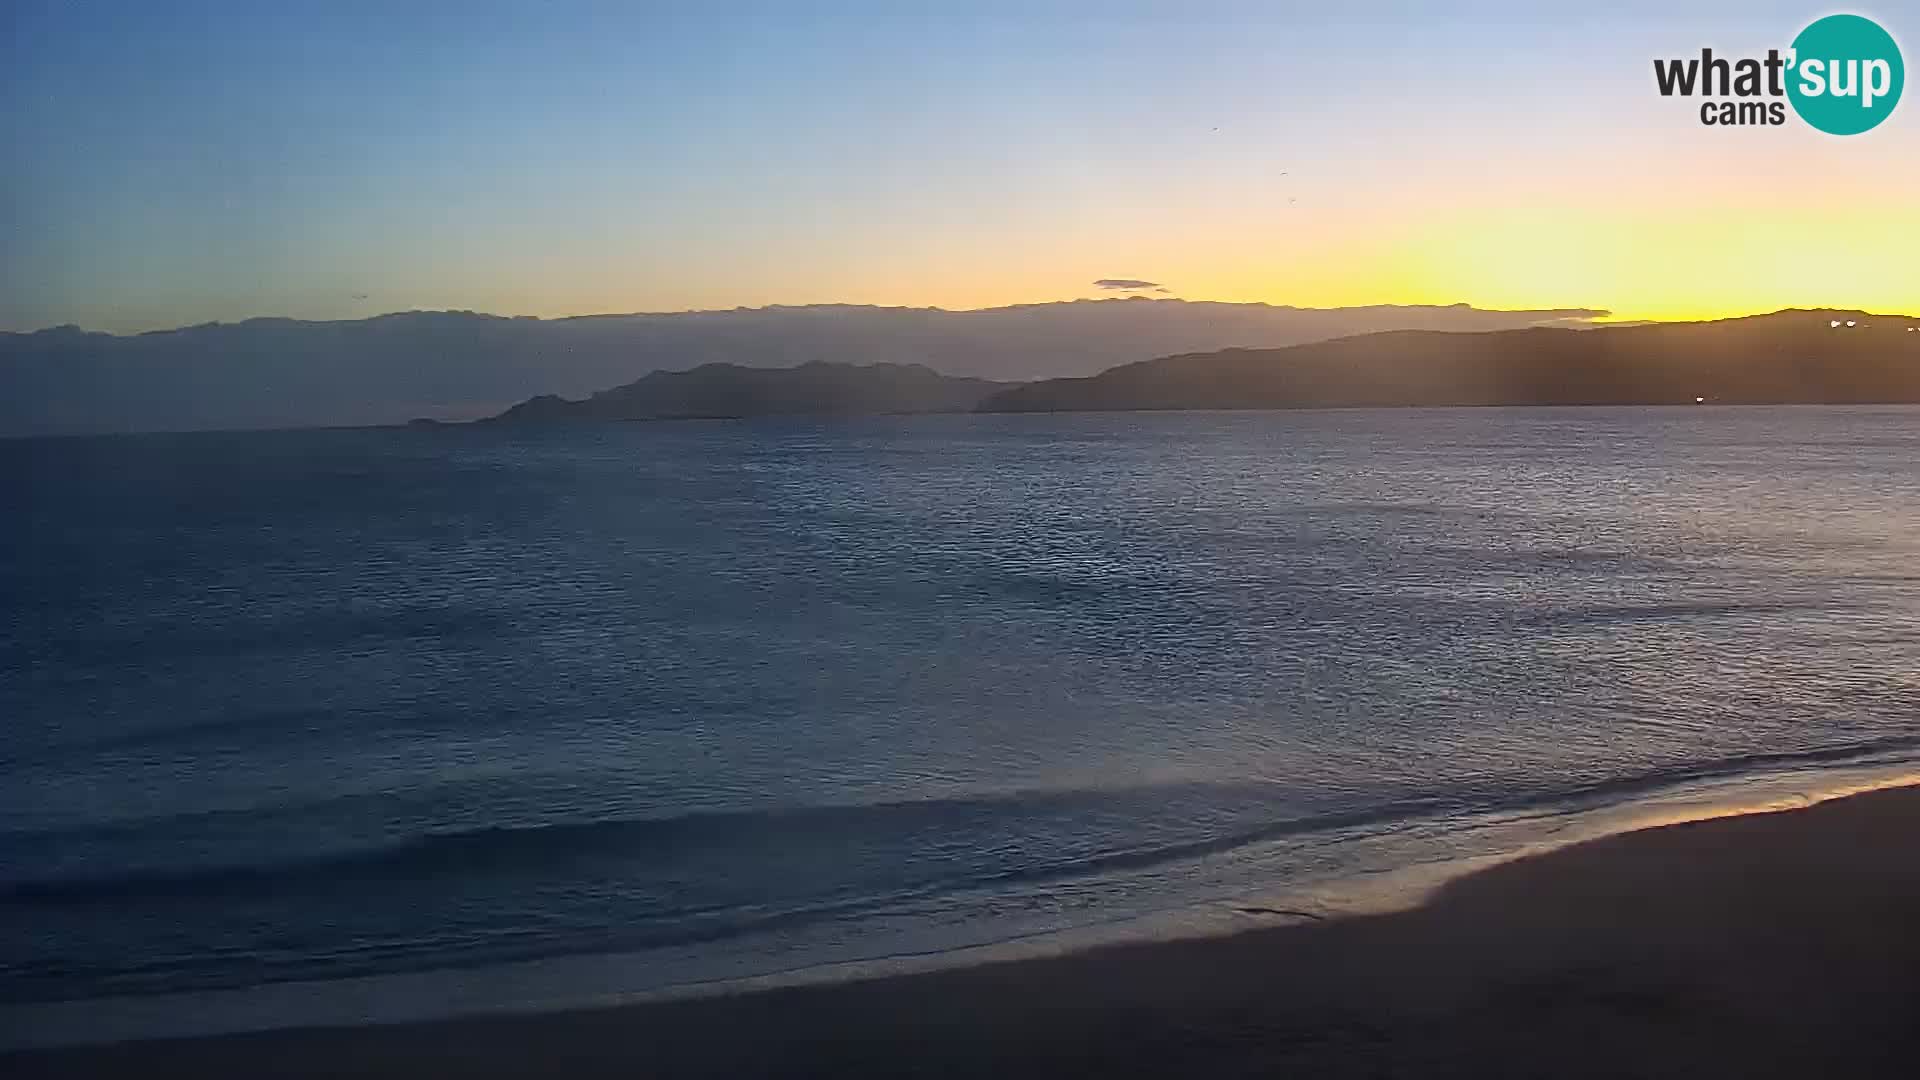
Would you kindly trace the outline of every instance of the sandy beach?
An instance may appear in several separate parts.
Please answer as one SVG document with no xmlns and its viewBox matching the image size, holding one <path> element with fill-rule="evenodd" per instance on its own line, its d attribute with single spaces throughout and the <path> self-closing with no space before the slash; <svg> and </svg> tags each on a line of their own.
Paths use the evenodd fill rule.
<svg viewBox="0 0 1920 1080">
<path fill-rule="evenodd" d="M 345 1030 L 308 1030 L 79 1049 L 0 1061 L 9 1076 L 209 1075 L 342 1076 L 1145 1075 L 1220 1076 L 1906 1076 L 1920 1046 L 1920 787 L 1863 794 L 1803 808 L 1645 829 L 1494 867 L 1454 882 L 1414 911 L 1260 930 L 1209 940 L 1108 948 L 1071 956 L 861 982 L 582 1012 Z"/>
</svg>

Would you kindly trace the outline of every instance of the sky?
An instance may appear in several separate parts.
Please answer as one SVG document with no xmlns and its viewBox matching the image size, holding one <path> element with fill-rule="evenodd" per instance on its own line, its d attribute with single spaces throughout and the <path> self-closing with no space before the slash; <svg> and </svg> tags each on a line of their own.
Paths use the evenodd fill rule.
<svg viewBox="0 0 1920 1080">
<path fill-rule="evenodd" d="M 1700 125 L 1696 103 L 1657 95 L 1651 61 L 1715 52 L 1760 56 L 1830 9 L 1799 3 L 1479 3 L 928 5 L 549 3 L 203 3 L 0 0 L 0 329 L 70 324 L 122 332 L 269 315 L 328 320 L 418 308 L 546 316 L 830 302 L 966 308 L 1099 296 L 1096 279 L 1148 279 L 1185 298 L 1316 306 L 1466 302 L 1489 308 L 1602 307 L 1622 318 L 1700 318 L 1805 306 L 1920 310 L 1920 101 L 1907 101 L 1873 133 L 1839 139 L 1802 125 L 1717 129 Z M 1920 3 L 1883 1 L 1849 9 L 1878 19 L 1919 59 Z"/>
</svg>

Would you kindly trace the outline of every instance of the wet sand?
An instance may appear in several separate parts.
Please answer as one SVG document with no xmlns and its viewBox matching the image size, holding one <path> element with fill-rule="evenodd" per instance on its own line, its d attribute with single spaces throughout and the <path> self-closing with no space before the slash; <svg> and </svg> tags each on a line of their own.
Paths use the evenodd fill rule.
<svg viewBox="0 0 1920 1080">
<path fill-rule="evenodd" d="M 0 1058 L 4 1076 L 544 1076 L 549 1078 L 715 1076 L 1629 1077 L 1910 1076 L 1920 1069 L 1920 788 L 1897 788 L 1803 808 L 1640 830 L 1495 867 L 1456 881 L 1414 910 L 1200 940 L 1114 947 L 1061 957 L 851 983 L 577 1012 L 131 1044 Z"/>
</svg>

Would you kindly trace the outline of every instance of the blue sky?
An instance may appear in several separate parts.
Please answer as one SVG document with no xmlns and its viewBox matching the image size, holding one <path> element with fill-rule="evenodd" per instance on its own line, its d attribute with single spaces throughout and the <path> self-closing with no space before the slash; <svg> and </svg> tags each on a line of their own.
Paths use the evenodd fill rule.
<svg viewBox="0 0 1920 1080">
<path fill-rule="evenodd" d="M 960 5 L 901 14 L 888 5 L 394 4 L 12 3 L 7 6 L 0 132 L 12 152 L 0 193 L 0 328 L 25 329 L 66 321 L 121 331 L 272 313 L 329 319 L 424 306 L 549 315 L 843 300 L 961 307 L 1084 296 L 1099 276 L 1165 279 L 1183 296 L 1307 303 L 1427 300 L 1632 307 L 1617 295 L 1520 296 L 1499 274 L 1448 281 L 1430 267 L 1448 241 L 1429 226 L 1524 237 L 1530 213 L 1578 241 L 1596 212 L 1656 230 L 1662 217 L 1732 203 L 1763 215 L 1864 205 L 1899 214 L 1900 171 L 1920 164 L 1913 105 L 1880 130 L 1842 145 L 1803 130 L 1712 132 L 1650 91 L 1652 56 L 1782 46 L 1819 10 L 1779 3 L 1593 5 L 1577 14 L 1537 4 L 1140 5 Z M 1897 34 L 1920 24 L 1912 7 L 1881 5 L 1874 13 Z M 1560 288 L 1610 288 L 1561 267 Z"/>
</svg>

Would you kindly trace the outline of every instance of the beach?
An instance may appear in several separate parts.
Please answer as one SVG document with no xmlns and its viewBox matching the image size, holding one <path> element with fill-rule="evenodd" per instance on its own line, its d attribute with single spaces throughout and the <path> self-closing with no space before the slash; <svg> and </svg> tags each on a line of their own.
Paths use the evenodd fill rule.
<svg viewBox="0 0 1920 1080">
<path fill-rule="evenodd" d="M 24 1054 L 4 1063 L 9 1076 L 221 1075 L 326 1076 L 1060 1076 L 1821 1076 L 1904 1075 L 1920 1049 L 1920 787 L 1864 793 L 1795 810 L 1740 815 L 1638 830 L 1495 866 L 1456 880 L 1410 911 L 1280 926 L 1212 939 L 1125 946 L 968 969 L 586 1011 L 333 1030 L 298 1030 Z"/>
<path fill-rule="evenodd" d="M 1323 5 L 681 6 L 565 1 L 473 4 L 8 3 L 0 116 L 23 161 L 7 174 L 0 341 L 0 1078 L 937 1078 L 1920 1078 L 1920 199 L 1920 102 L 1895 119 L 1920 19 L 1752 5 Z"/>
</svg>

